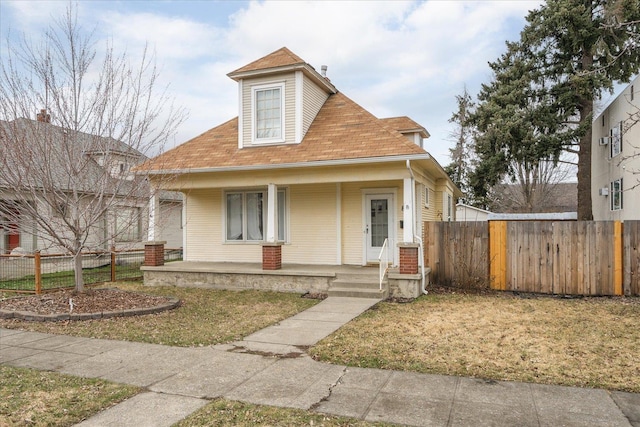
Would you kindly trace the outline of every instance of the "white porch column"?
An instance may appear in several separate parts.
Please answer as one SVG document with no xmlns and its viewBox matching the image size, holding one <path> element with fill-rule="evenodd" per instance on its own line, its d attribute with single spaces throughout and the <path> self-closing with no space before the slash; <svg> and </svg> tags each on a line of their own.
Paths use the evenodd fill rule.
<svg viewBox="0 0 640 427">
<path fill-rule="evenodd" d="M 414 213 L 413 188 L 414 183 L 412 178 L 404 178 L 403 183 L 403 243 L 413 243 L 414 229 L 414 222 L 415 224 Z"/>
<path fill-rule="evenodd" d="M 267 210 L 266 233 L 266 242 L 271 243 L 277 242 L 278 234 L 278 220 L 277 197 L 277 186 L 274 184 L 268 184 L 267 205 Z"/>
<path fill-rule="evenodd" d="M 159 222 L 159 216 L 160 212 L 159 199 L 158 195 L 154 194 L 150 197 L 149 202 L 148 229 L 148 241 L 155 241 L 158 236 L 156 232 L 157 225 Z"/>
</svg>

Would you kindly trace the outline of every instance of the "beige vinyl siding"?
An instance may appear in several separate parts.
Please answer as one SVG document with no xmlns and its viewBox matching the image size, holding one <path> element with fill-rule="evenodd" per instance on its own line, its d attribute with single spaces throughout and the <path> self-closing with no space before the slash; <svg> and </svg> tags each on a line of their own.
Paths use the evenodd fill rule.
<svg viewBox="0 0 640 427">
<path fill-rule="evenodd" d="M 220 212 L 220 190 L 200 190 L 198 191 L 192 191 L 186 194 L 186 219 L 185 217 L 187 249 L 186 247 L 187 258 L 186 261 L 218 261 L 212 257 L 213 247 L 216 242 L 220 242 L 220 214 L 214 215 L 213 212 Z"/>
<path fill-rule="evenodd" d="M 295 140 L 295 73 L 289 73 L 288 74 L 243 80 L 242 85 L 242 116 L 243 138 L 243 146 L 250 146 L 252 142 L 252 87 L 262 85 L 266 85 L 271 83 L 275 84 L 285 82 L 285 121 L 284 134 L 286 143 L 293 143 Z"/>
<path fill-rule="evenodd" d="M 282 247 L 282 263 L 315 264 L 336 264 L 337 239 L 336 184 L 317 184 L 315 185 L 299 185 L 289 187 L 289 242 Z"/>
<path fill-rule="evenodd" d="M 303 81 L 303 126 L 302 135 L 305 135 L 322 106 L 327 99 L 329 95 L 310 80 L 308 77 L 304 76 Z"/>
<path fill-rule="evenodd" d="M 224 208 L 222 204 L 223 198 L 223 190 L 217 189 L 204 191 L 190 192 L 187 196 L 187 253 L 188 261 L 233 262 L 250 262 L 261 263 L 262 250 L 260 244 L 234 243 L 224 243 L 223 218 Z"/>
</svg>

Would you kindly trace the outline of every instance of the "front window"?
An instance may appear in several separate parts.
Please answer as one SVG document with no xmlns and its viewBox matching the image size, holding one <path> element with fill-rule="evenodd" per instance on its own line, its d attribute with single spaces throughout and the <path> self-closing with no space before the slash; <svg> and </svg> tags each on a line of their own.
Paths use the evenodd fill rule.
<svg viewBox="0 0 640 427">
<path fill-rule="evenodd" d="M 226 194 L 226 241 L 263 241 L 266 230 L 266 203 L 267 195 L 266 191 L 247 191 L 245 192 L 231 192 Z M 286 194 L 283 189 L 278 192 L 278 199 L 277 203 L 278 211 L 278 241 L 285 241 L 286 213 Z"/>
<path fill-rule="evenodd" d="M 622 178 L 611 182 L 610 186 L 611 188 L 610 194 L 611 192 L 611 210 L 621 210 L 623 207 L 623 182 Z"/>
<path fill-rule="evenodd" d="M 283 138 L 284 106 L 284 84 L 272 86 L 261 86 L 253 89 L 253 109 L 254 113 L 253 126 L 253 136 L 254 142 L 264 143 L 273 142 L 282 142 Z"/>
</svg>

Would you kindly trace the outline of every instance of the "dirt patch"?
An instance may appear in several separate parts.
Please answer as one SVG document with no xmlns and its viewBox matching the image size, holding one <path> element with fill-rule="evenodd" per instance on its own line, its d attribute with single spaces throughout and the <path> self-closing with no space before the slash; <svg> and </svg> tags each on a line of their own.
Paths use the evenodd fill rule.
<svg viewBox="0 0 640 427">
<path fill-rule="evenodd" d="M 72 290 L 66 290 L 53 292 L 42 295 L 35 295 L 7 298 L 0 301 L 0 317 L 9 318 L 21 318 L 25 320 L 45 321 L 50 320 L 80 320 L 101 317 L 114 317 L 118 315 L 137 315 L 146 314 L 176 307 L 179 301 L 174 298 L 150 295 L 111 288 L 89 290 L 79 293 Z"/>
</svg>

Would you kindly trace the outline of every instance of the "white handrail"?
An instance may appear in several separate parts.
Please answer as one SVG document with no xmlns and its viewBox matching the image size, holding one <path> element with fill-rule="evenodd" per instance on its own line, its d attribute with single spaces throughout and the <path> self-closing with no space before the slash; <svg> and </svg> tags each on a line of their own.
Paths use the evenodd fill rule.
<svg viewBox="0 0 640 427">
<path fill-rule="evenodd" d="M 388 271 L 389 267 L 388 239 L 385 239 L 382 246 L 378 259 L 379 263 L 379 289 L 382 290 L 382 285 L 384 278 Z"/>
</svg>

